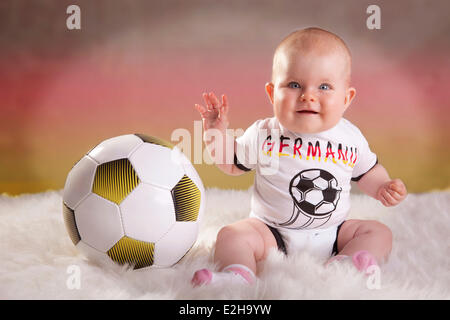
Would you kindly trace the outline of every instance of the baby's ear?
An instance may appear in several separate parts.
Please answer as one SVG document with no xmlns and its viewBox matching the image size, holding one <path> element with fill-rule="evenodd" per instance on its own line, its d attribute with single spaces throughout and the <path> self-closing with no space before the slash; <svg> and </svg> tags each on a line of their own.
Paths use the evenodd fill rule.
<svg viewBox="0 0 450 320">
<path fill-rule="evenodd" d="M 273 104 L 274 100 L 274 86 L 272 82 L 269 82 L 265 84 L 265 89 L 268 96 L 272 104 Z"/>
<path fill-rule="evenodd" d="M 356 89 L 352 87 L 348 88 L 345 96 L 345 100 L 344 102 L 345 108 L 348 108 L 350 105 L 352 101 L 356 95 Z"/>
</svg>

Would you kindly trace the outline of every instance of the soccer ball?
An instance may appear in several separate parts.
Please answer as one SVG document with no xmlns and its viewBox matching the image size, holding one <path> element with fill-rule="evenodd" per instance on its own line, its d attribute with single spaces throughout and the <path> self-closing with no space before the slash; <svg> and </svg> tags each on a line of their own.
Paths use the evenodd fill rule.
<svg viewBox="0 0 450 320">
<path fill-rule="evenodd" d="M 281 225 L 287 226 L 294 224 L 301 214 L 301 219 L 296 224 L 301 228 L 311 227 L 315 220 L 314 227 L 317 227 L 327 222 L 332 213 L 336 209 L 340 196 L 341 189 L 338 185 L 337 179 L 330 173 L 321 169 L 309 169 L 300 172 L 292 178 L 289 187 L 289 191 L 294 203 L 294 212 L 290 220 Z"/>
<path fill-rule="evenodd" d="M 200 178 L 190 162 L 179 149 L 160 139 L 140 134 L 130 134 L 116 137 L 103 141 L 84 156 L 76 163 L 67 176 L 63 196 L 63 215 L 67 231 L 74 245 L 89 258 L 102 263 L 113 261 L 121 265 L 126 264 L 130 265 L 135 269 L 150 267 L 169 267 L 177 263 L 190 249 L 196 241 L 199 225 L 205 207 L 204 188 Z"/>
<path fill-rule="evenodd" d="M 325 170 L 319 169 L 309 169 L 301 172 L 292 179 L 290 185 L 290 193 L 297 207 L 305 214 L 313 216 L 323 216 L 328 214 L 335 210 L 341 190 L 337 188 L 337 181 L 335 177 Z"/>
</svg>

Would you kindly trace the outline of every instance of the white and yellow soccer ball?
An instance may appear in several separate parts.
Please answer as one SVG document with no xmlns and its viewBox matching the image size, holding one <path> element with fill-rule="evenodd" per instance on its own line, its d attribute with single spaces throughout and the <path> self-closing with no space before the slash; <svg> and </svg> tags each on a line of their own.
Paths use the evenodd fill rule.
<svg viewBox="0 0 450 320">
<path fill-rule="evenodd" d="M 130 134 L 116 137 L 103 141 L 80 159 L 68 173 L 63 194 L 63 215 L 67 231 L 74 245 L 90 259 L 100 262 L 127 264 L 136 269 L 151 267 L 169 267 L 177 263 L 190 249 L 195 243 L 205 205 L 204 189 L 201 179 L 191 163 L 180 150 L 169 143 L 157 138 L 140 134 Z"/>
</svg>

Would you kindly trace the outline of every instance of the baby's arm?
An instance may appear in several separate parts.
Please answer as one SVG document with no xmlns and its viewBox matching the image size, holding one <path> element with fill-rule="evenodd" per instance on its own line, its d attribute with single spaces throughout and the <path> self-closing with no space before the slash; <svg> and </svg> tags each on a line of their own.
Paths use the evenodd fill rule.
<svg viewBox="0 0 450 320">
<path fill-rule="evenodd" d="M 236 147 L 234 137 L 227 134 L 226 130 L 228 127 L 228 101 L 226 96 L 222 94 L 222 102 L 220 102 L 212 92 L 208 94 L 203 92 L 203 98 L 207 107 L 197 104 L 195 104 L 196 109 L 198 110 L 202 118 L 204 132 L 204 136 L 203 138 L 207 149 L 211 157 L 218 168 L 225 173 L 231 175 L 240 175 L 246 172 L 239 169 L 233 162 Z M 221 143 L 215 143 L 214 139 L 217 137 L 222 140 Z M 222 146 L 220 151 L 215 149 L 216 145 Z M 216 134 L 212 134 L 211 130 L 217 130 Z M 213 138 L 209 138 L 211 134 Z"/>
<path fill-rule="evenodd" d="M 391 180 L 385 168 L 381 165 L 377 164 L 358 181 L 358 185 L 360 189 L 368 195 L 382 202 L 386 206 L 392 206 L 396 205 L 402 201 L 406 197 L 407 193 L 406 187 L 403 182 L 399 179 Z"/>
</svg>

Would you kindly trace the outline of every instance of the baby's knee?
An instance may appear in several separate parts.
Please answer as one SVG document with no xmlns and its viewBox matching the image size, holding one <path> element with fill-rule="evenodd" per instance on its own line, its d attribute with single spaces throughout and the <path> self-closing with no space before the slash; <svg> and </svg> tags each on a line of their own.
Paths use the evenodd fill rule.
<svg viewBox="0 0 450 320">
<path fill-rule="evenodd" d="M 227 242 L 248 237 L 250 232 L 252 231 L 252 230 L 244 225 L 231 224 L 223 227 L 219 230 L 217 237 L 217 241 L 227 241 Z"/>
<path fill-rule="evenodd" d="M 250 246 L 254 251 L 259 251 L 263 250 L 264 246 L 264 242 L 261 236 L 251 223 L 246 222 L 248 221 L 243 220 L 233 224 L 222 227 L 219 231 L 217 237 L 216 243 L 222 244 L 233 245 L 241 245 L 245 244 Z"/>
<path fill-rule="evenodd" d="M 228 240 L 236 237 L 237 236 L 237 232 L 233 226 L 232 225 L 228 225 L 223 227 L 219 230 L 219 231 L 217 235 L 217 242 L 222 241 L 228 241 Z"/>
<path fill-rule="evenodd" d="M 381 244 L 388 249 L 389 253 L 390 252 L 392 248 L 393 236 L 391 229 L 389 227 L 382 223 L 377 221 L 371 221 L 373 232 L 377 234 L 378 241 L 380 241 L 380 245 Z"/>
</svg>

